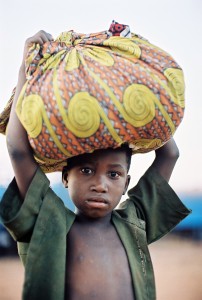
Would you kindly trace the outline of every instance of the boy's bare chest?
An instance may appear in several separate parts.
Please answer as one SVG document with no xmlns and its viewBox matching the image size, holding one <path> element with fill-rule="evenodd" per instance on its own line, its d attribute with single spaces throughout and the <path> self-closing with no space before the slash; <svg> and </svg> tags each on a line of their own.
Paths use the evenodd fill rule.
<svg viewBox="0 0 202 300">
<path fill-rule="evenodd" d="M 130 300 L 134 299 L 131 275 L 127 256 L 124 248 L 113 226 L 107 231 L 100 230 L 82 229 L 76 226 L 73 226 L 67 238 L 67 249 L 66 272 L 66 295 L 65 299 L 71 300 L 74 299 L 94 299 L 98 300 L 101 299 L 120 300 L 125 299 Z"/>
</svg>

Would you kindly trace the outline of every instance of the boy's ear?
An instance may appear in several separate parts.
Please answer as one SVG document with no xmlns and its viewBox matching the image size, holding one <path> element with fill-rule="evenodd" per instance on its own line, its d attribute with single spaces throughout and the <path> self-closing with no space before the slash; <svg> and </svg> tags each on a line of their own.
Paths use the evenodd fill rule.
<svg viewBox="0 0 202 300">
<path fill-rule="evenodd" d="M 127 175 L 127 177 L 124 190 L 122 194 L 122 195 L 126 195 L 125 194 L 128 188 L 130 182 L 131 176 L 129 175 Z"/>
<path fill-rule="evenodd" d="M 65 188 L 68 188 L 68 171 L 64 168 L 62 172 L 62 181 Z"/>
</svg>

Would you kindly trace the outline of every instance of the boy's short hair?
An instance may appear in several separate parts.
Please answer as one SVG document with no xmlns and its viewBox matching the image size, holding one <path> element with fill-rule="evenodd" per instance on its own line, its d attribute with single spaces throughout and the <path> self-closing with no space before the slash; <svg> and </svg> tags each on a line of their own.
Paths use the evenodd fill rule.
<svg viewBox="0 0 202 300">
<path fill-rule="evenodd" d="M 87 154 L 83 154 L 69 158 L 67 161 L 67 166 L 63 167 L 62 176 L 71 169 L 76 166 L 82 163 L 85 156 L 86 157 L 87 157 L 92 154 L 90 153 L 85 153 Z M 132 151 L 131 147 L 130 149 L 127 143 L 125 143 L 120 146 L 121 147 L 115 148 L 111 148 L 101 149 L 103 150 L 107 150 L 109 149 L 115 151 L 125 152 L 126 156 L 127 168 L 127 172 L 129 171 L 131 163 Z M 99 150 L 94 150 L 97 151 L 101 151 Z"/>
<path fill-rule="evenodd" d="M 129 171 L 131 163 L 132 151 L 132 149 L 127 145 L 129 144 L 125 143 L 123 144 L 118 148 L 117 148 L 113 150 L 117 151 L 115 150 L 125 152 L 126 156 L 127 168 L 127 172 Z"/>
</svg>

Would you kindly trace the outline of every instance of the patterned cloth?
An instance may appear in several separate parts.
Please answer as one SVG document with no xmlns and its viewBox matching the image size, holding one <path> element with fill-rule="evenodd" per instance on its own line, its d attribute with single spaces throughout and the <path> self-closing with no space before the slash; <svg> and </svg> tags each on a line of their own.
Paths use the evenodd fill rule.
<svg viewBox="0 0 202 300">
<path fill-rule="evenodd" d="M 113 21 L 108 31 L 90 34 L 80 34 L 73 31 L 63 32 L 55 41 L 46 43 L 42 46 L 35 44 L 30 48 L 26 62 L 26 71 L 27 81 L 21 92 L 16 109 L 19 118 L 28 133 L 30 143 L 35 153 L 35 157 L 45 172 L 60 171 L 66 163 L 66 158 L 99 149 L 111 147 L 115 148 L 126 142 L 132 147 L 134 153 L 147 152 L 155 149 L 161 146 L 173 136 L 183 117 L 184 109 L 184 84 L 183 73 L 180 67 L 168 53 L 153 45 L 139 35 L 130 33 L 130 27 Z M 12 98 L 0 117 L 0 132 L 4 133 L 6 128 L 12 103 Z"/>
</svg>

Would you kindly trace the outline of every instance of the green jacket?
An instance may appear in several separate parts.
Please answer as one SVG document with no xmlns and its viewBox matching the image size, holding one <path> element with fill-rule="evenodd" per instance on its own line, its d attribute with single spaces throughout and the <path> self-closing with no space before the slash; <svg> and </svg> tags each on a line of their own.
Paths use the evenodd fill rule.
<svg viewBox="0 0 202 300">
<path fill-rule="evenodd" d="M 66 248 L 66 237 L 75 219 L 75 214 L 66 208 L 63 203 L 50 188 L 48 179 L 42 171 L 38 169 L 26 195 L 25 200 L 22 205 L 15 179 L 11 183 L 6 191 L 0 204 L 0 213 L 2 221 L 18 244 L 18 251 L 25 268 L 25 278 L 23 292 L 23 299 L 28 300 L 64 300 Z M 153 270 L 151 260 L 148 249 L 148 244 L 157 240 L 174 228 L 181 220 L 187 216 L 190 212 L 182 203 L 166 181 L 151 167 L 140 180 L 136 186 L 128 192 L 129 199 L 122 203 L 119 209 L 112 212 L 112 221 L 117 231 L 126 251 L 128 257 L 133 283 L 135 299 L 140 300 L 152 300 L 156 298 L 155 293 L 155 286 Z"/>
</svg>

